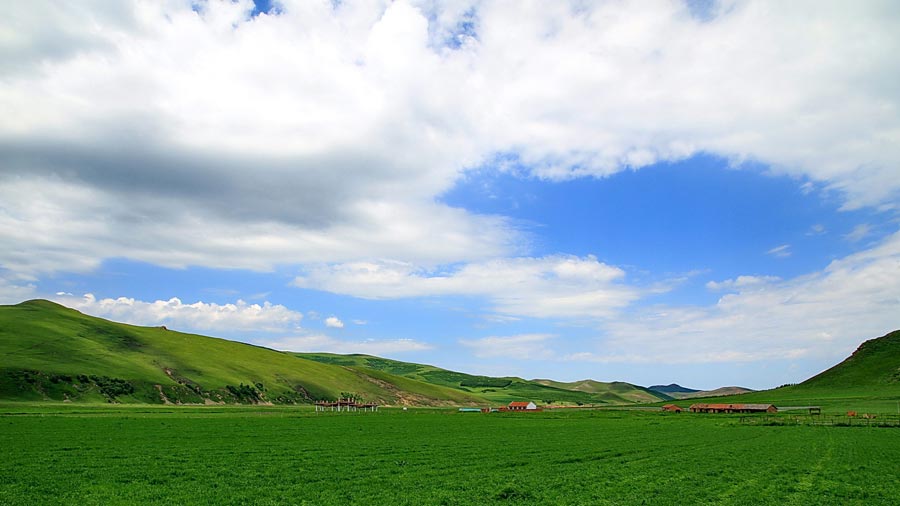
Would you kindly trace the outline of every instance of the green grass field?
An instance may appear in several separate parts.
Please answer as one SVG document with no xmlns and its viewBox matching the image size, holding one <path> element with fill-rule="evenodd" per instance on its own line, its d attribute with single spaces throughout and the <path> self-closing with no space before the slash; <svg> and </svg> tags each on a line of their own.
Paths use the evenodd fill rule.
<svg viewBox="0 0 900 506">
<path fill-rule="evenodd" d="M 431 409 L 387 410 L 374 414 L 315 414 L 307 407 L 195 407 L 63 405 L 0 403 L 0 445 L 4 450 L 0 465 L 0 504 L 72 504 L 655 504 L 896 504 L 900 493 L 897 465 L 900 460 L 900 429 L 865 427 L 753 426 L 739 423 L 739 417 L 632 411 L 548 412 L 532 414 L 468 414 Z"/>
</svg>

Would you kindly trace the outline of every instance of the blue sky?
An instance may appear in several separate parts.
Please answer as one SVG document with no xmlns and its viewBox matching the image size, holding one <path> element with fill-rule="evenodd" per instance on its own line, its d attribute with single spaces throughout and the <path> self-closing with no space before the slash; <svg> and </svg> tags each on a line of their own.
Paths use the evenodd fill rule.
<svg viewBox="0 0 900 506">
<path fill-rule="evenodd" d="M 184 2 L 158 4 L 124 3 L 77 10 L 42 2 L 16 6 L 7 21 L 0 103 L 8 112 L 0 125 L 0 300 L 7 304 L 41 296 L 116 321 L 170 327 L 288 350 L 368 353 L 482 374 L 628 381 L 643 385 L 676 382 L 699 389 L 730 385 L 765 388 L 802 380 L 846 357 L 860 342 L 900 327 L 900 153 L 895 22 L 900 13 L 891 3 L 769 5 L 763 2 L 601 2 L 593 5 L 399 2 Z"/>
</svg>

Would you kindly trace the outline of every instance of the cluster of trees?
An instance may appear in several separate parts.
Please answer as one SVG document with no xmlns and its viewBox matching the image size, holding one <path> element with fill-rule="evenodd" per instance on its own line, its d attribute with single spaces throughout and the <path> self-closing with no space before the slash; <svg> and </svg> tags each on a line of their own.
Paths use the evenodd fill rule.
<svg viewBox="0 0 900 506">
<path fill-rule="evenodd" d="M 359 403 L 363 401 L 363 397 L 359 394 L 352 392 L 340 392 L 340 399 L 348 399 L 354 402 Z"/>
<path fill-rule="evenodd" d="M 239 386 L 226 385 L 226 389 L 235 397 L 242 402 L 249 402 L 251 403 L 263 401 L 263 392 L 265 389 L 263 383 L 247 384 L 240 383 Z"/>
</svg>

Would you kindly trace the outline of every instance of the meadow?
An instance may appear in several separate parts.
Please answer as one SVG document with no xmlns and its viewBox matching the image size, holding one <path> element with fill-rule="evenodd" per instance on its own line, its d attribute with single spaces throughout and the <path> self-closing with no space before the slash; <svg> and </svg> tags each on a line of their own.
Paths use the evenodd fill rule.
<svg viewBox="0 0 900 506">
<path fill-rule="evenodd" d="M 770 426 L 741 424 L 739 416 L 678 414 L 631 410 L 573 411 L 515 414 L 471 414 L 439 409 L 383 410 L 375 414 L 315 413 L 308 407 L 280 406 L 189 407 L 0 403 L 0 504 L 447 504 L 896 504 L 900 493 L 900 429 L 861 427 Z"/>
</svg>

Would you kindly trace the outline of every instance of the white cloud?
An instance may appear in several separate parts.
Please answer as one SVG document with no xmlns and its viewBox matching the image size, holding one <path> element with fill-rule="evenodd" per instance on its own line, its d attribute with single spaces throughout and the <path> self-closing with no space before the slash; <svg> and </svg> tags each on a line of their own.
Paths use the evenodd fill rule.
<svg viewBox="0 0 900 506">
<path fill-rule="evenodd" d="M 815 224 L 811 226 L 809 232 L 808 231 L 806 235 L 811 235 L 809 236 L 817 235 L 821 235 L 825 233 L 826 231 L 826 227 L 822 224 Z"/>
<path fill-rule="evenodd" d="M 60 270 L 83 272 L 93 269 L 105 257 L 124 257 L 175 268 L 196 265 L 224 268 L 268 270 L 277 264 L 355 259 L 362 252 L 387 256 L 399 254 L 396 244 L 409 245 L 402 255 L 421 261 L 445 261 L 506 252 L 516 234 L 503 229 L 504 219 L 468 217 L 465 212 L 429 204 L 407 206 L 403 203 L 360 204 L 349 222 L 318 228 L 274 221 L 233 224 L 215 215 L 203 215 L 201 211 L 183 214 L 175 211 L 179 205 L 166 196 L 147 198 L 137 196 L 125 203 L 95 188 L 54 179 L 44 181 L 23 177 L 0 184 L 0 236 L 17 247 L 0 249 L 0 265 L 12 271 L 31 276 Z M 431 222 L 417 221 L 426 215 Z"/>
<path fill-rule="evenodd" d="M 871 226 L 867 224 L 859 224 L 854 227 L 852 231 L 844 236 L 845 239 L 851 242 L 858 242 L 869 235 L 871 231 Z"/>
<path fill-rule="evenodd" d="M 428 3 L 283 2 L 282 15 L 249 17 L 250 2 L 207 2 L 195 13 L 190 2 L 91 2 L 75 9 L 59 2 L 17 2 L 0 21 L 0 110 L 0 240 L 17 248 L 2 248 L 0 265 L 23 274 L 91 270 L 107 257 L 124 257 L 177 268 L 188 265 L 265 270 L 289 263 L 346 262 L 367 258 L 386 258 L 430 266 L 526 254 L 523 238 L 506 221 L 447 207 L 438 200 L 469 169 L 503 152 L 518 158 L 528 172 L 552 180 L 603 175 L 702 152 L 720 155 L 737 164 L 749 159 L 843 196 L 846 207 L 897 205 L 900 123 L 896 82 L 900 41 L 894 34 L 898 16 L 890 2 L 724 2 L 700 20 L 684 1 L 635 1 L 603 3 Z M 474 37 L 455 32 L 464 15 L 474 23 Z"/>
<path fill-rule="evenodd" d="M 326 327 L 335 328 L 344 328 L 344 323 L 340 319 L 334 316 L 331 316 L 325 319 L 325 323 Z"/>
<path fill-rule="evenodd" d="M 476 357 L 483 358 L 492 358 L 496 357 L 514 359 L 544 360 L 555 356 L 555 352 L 549 347 L 547 341 L 557 337 L 551 334 L 521 334 L 509 336 L 493 336 L 476 339 L 465 339 L 458 341 L 463 345 L 472 349 Z"/>
<path fill-rule="evenodd" d="M 187 305 L 177 298 L 147 302 L 124 297 L 97 299 L 93 294 L 86 294 L 82 297 L 57 296 L 53 299 L 62 304 L 91 315 L 137 325 L 166 325 L 178 330 L 255 331 L 275 332 L 298 328 L 303 314 L 291 310 L 281 305 L 275 305 L 268 302 L 261 304 L 249 304 L 241 300 L 227 304 L 205 303 L 200 301 Z"/>
<path fill-rule="evenodd" d="M 864 340 L 879 336 L 900 327 L 900 231 L 888 238 L 876 247 L 831 262 L 823 271 L 785 280 L 769 279 L 759 282 L 724 282 L 730 292 L 710 306 L 657 306 L 602 324 L 607 337 L 598 342 L 599 349 L 569 358 L 597 361 L 683 363 L 726 361 L 751 361 L 776 358 L 826 357 L 830 360 L 842 358 Z"/>
<path fill-rule="evenodd" d="M 538 258 L 513 258 L 466 264 L 460 267 L 443 270 L 427 270 L 408 263 L 384 261 L 360 262 L 326 265 L 310 268 L 306 274 L 295 279 L 296 286 L 373 299 L 452 295 L 467 295 L 488 297 L 497 312 L 513 315 L 541 317 L 579 317 L 600 318 L 609 316 L 639 297 L 640 291 L 623 283 L 625 271 L 600 262 L 592 256 L 582 258 L 562 255 L 556 255 Z"/>
<path fill-rule="evenodd" d="M 0 272 L 0 304 L 16 304 L 35 296 L 37 292 L 37 288 L 34 284 L 18 279 L 8 279 Z"/>
<path fill-rule="evenodd" d="M 352 341 L 339 340 L 328 336 L 320 335 L 307 335 L 290 337 L 262 342 L 265 346 L 275 349 L 286 351 L 305 352 L 325 352 L 345 354 L 367 354 L 379 356 L 385 356 L 393 354 L 428 350 L 432 348 L 429 344 L 410 339 L 395 339 Z"/>
<path fill-rule="evenodd" d="M 774 256 L 778 258 L 785 258 L 790 257 L 792 253 L 790 250 L 791 245 L 786 244 L 775 247 L 765 252 L 768 254 Z"/>
<path fill-rule="evenodd" d="M 710 281 L 706 284 L 707 289 L 715 291 L 739 289 L 758 285 L 777 282 L 780 278 L 773 276 L 748 276 L 739 276 L 734 279 L 728 279 L 720 282 Z"/>
</svg>

